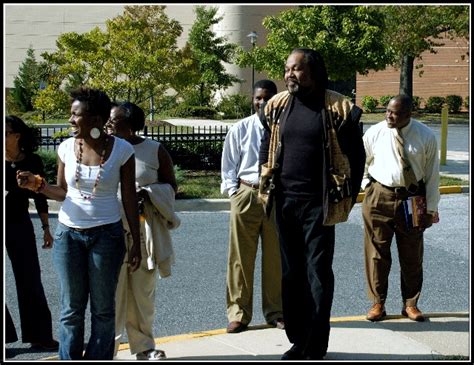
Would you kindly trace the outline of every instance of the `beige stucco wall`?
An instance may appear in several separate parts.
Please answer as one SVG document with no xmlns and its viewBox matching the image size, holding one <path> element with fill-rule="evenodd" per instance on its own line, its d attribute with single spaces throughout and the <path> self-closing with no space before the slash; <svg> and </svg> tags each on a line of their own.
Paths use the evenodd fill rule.
<svg viewBox="0 0 474 365">
<path fill-rule="evenodd" d="M 55 42 L 59 35 L 66 32 L 73 32 L 82 33 L 91 31 L 95 26 L 105 30 L 105 21 L 121 14 L 124 10 L 124 5 L 96 5 L 92 4 L 84 5 L 14 5 L 4 4 L 4 55 L 5 59 L 4 82 L 6 87 L 12 87 L 14 78 L 18 72 L 18 68 L 25 59 L 27 50 L 30 44 L 35 51 L 35 58 L 41 59 L 40 54 L 46 51 L 51 52 L 56 49 Z M 187 38 L 187 33 L 194 20 L 193 5 L 172 5 L 167 8 L 167 14 L 181 23 L 183 27 L 183 34 L 178 40 L 178 45 L 183 46 Z"/>
<path fill-rule="evenodd" d="M 262 45 L 266 44 L 267 31 L 261 23 L 265 16 L 275 15 L 294 6 L 274 5 L 220 5 L 218 15 L 223 16 L 222 21 L 214 26 L 214 30 L 218 36 L 224 36 L 228 38 L 230 42 L 242 45 L 245 49 L 249 50 L 251 46 L 250 38 L 247 36 L 254 30 L 258 35 L 256 45 Z M 228 72 L 238 76 L 244 81 L 240 84 L 237 84 L 225 90 L 225 94 L 247 93 L 251 93 L 252 89 L 252 68 L 250 67 L 243 69 L 239 68 L 237 65 L 227 64 L 226 68 Z M 261 73 L 255 72 L 254 81 L 268 77 L 266 73 Z M 273 80 L 277 85 L 279 91 L 285 88 L 283 80 Z"/>
<path fill-rule="evenodd" d="M 27 50 L 31 45 L 35 52 L 36 60 L 41 60 L 41 53 L 55 51 L 55 41 L 61 33 L 70 32 L 85 33 L 96 27 L 105 29 L 105 21 L 123 13 L 124 5 L 97 5 L 93 4 L 81 5 L 40 5 L 4 4 L 4 87 L 13 87 L 13 78 L 17 75 L 19 67 L 26 57 Z M 214 27 L 214 31 L 220 36 L 225 35 L 229 41 L 250 48 L 250 41 L 247 35 L 252 31 L 256 31 L 258 35 L 257 45 L 266 41 L 266 32 L 261 23 L 265 16 L 275 14 L 290 6 L 240 5 L 214 5 L 219 8 L 218 15 L 223 15 L 223 20 Z M 179 5 L 167 5 L 166 12 L 169 17 L 178 20 L 184 29 L 182 35 L 178 40 L 178 46 L 182 47 L 186 42 L 190 28 L 195 20 L 194 5 L 190 4 Z M 227 90 L 227 94 L 240 93 L 248 93 L 251 89 L 251 68 L 242 69 L 234 65 L 226 65 L 227 70 L 243 80 L 243 85 L 237 84 Z M 265 77 L 265 75 L 256 73 L 255 80 Z M 277 82 L 280 89 L 284 84 Z"/>
</svg>

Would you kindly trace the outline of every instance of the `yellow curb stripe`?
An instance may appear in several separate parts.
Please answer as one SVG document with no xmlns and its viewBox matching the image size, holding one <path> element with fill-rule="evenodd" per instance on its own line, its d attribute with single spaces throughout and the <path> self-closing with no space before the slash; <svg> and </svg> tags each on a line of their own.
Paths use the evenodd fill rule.
<svg viewBox="0 0 474 365">
<path fill-rule="evenodd" d="M 219 329 L 192 333 L 165 337 L 155 339 L 155 344 L 160 344 L 184 340 L 188 340 L 218 335 L 227 333 L 225 328 L 223 329 Z M 437 313 L 423 314 L 427 318 L 439 318 L 446 317 L 469 318 L 469 312 L 461 312 L 459 313 Z M 330 323 L 336 323 L 356 321 L 367 321 L 365 314 L 358 316 L 335 317 L 330 319 Z M 403 319 L 408 319 L 400 314 L 401 315 L 388 315 L 384 317 L 386 320 Z M 256 325 L 254 326 L 249 326 L 249 330 L 255 329 L 274 328 L 267 325 Z M 119 349 L 120 350 L 130 349 L 128 344 L 120 344 Z"/>
<path fill-rule="evenodd" d="M 441 194 L 462 193 L 463 189 L 463 186 L 455 185 L 451 186 L 443 186 L 439 187 L 440 194 Z M 362 202 L 365 196 L 365 194 L 364 192 L 360 192 L 356 200 L 356 203 L 358 203 Z"/>
<path fill-rule="evenodd" d="M 461 193 L 462 191 L 462 187 L 460 186 L 443 186 L 439 188 L 440 193 L 442 194 L 457 193 Z"/>
</svg>

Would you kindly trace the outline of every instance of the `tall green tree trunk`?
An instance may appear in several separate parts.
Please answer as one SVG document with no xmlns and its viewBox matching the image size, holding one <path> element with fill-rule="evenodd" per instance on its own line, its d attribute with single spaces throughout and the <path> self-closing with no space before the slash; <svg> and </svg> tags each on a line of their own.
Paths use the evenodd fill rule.
<svg viewBox="0 0 474 365">
<path fill-rule="evenodd" d="M 402 58 L 400 73 L 400 82 L 399 93 L 408 96 L 412 98 L 413 96 L 413 79 L 414 61 L 415 57 L 408 55 L 404 55 Z"/>
</svg>

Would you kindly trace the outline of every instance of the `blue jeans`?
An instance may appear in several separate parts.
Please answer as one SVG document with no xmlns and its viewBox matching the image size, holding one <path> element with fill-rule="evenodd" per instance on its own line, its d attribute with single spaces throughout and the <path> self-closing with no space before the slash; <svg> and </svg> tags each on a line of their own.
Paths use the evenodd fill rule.
<svg viewBox="0 0 474 365">
<path fill-rule="evenodd" d="M 77 360 L 84 359 L 113 360 L 115 328 L 115 292 L 119 273 L 126 251 L 122 221 L 97 227 L 80 231 L 59 223 L 55 233 L 53 251 L 53 263 L 57 271 L 61 286 L 61 306 L 59 339 L 60 343 L 59 356 L 61 360 Z M 85 312 L 90 295 L 91 325 L 91 333 L 84 355 L 84 330 Z"/>
</svg>

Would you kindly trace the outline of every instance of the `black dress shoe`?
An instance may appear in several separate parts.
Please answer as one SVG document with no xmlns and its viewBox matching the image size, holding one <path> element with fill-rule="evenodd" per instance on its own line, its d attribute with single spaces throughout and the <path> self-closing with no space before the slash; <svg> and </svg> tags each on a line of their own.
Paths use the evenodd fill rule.
<svg viewBox="0 0 474 365">
<path fill-rule="evenodd" d="M 37 349 L 49 351 L 54 351 L 58 350 L 59 346 L 59 344 L 57 340 L 51 339 L 51 340 L 43 342 L 41 342 L 31 343 L 31 348 L 33 349 Z"/>
<path fill-rule="evenodd" d="M 302 347 L 296 346 L 298 345 L 293 345 L 291 348 L 282 355 L 281 360 L 303 360 L 306 358 L 305 357 L 301 348 Z"/>
<path fill-rule="evenodd" d="M 248 327 L 247 325 L 242 323 L 242 322 L 237 321 L 233 321 L 228 324 L 227 329 L 226 328 L 227 333 L 238 333 L 243 331 L 247 329 Z"/>
<path fill-rule="evenodd" d="M 325 356 L 319 353 L 315 353 L 313 354 L 308 354 L 304 356 L 304 359 L 307 360 L 323 360 Z"/>
</svg>

